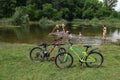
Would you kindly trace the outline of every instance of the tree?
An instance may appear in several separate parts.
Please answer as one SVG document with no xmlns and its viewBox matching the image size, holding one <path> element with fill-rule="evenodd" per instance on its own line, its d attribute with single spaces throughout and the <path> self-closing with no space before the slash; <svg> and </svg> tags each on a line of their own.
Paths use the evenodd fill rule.
<svg viewBox="0 0 120 80">
<path fill-rule="evenodd" d="M 29 16 L 30 20 L 35 21 L 35 20 L 39 20 L 41 14 L 39 9 L 36 8 L 35 5 L 30 4 L 25 7 L 26 11 L 26 12 Z"/>
<path fill-rule="evenodd" d="M 17 8 L 15 7 L 24 7 L 25 9 L 26 14 L 28 14 L 30 19 L 31 20 L 33 21 L 41 19 L 43 17 L 47 17 L 48 19 L 52 19 L 54 20 L 63 18 L 64 19 L 68 20 L 72 20 L 76 18 L 85 19 L 91 19 L 95 17 L 97 18 L 101 18 L 102 16 L 102 18 L 111 16 L 116 17 L 116 14 L 119 12 L 113 12 L 116 11 L 112 8 L 115 7 L 118 0 L 103 0 L 103 2 L 101 2 L 98 0 L 0 0 L 0 18 L 7 18 L 13 16 L 11 15 L 15 15 L 14 13 L 18 11 L 14 10 Z M 19 10 L 18 12 L 20 12 Z"/>
<path fill-rule="evenodd" d="M 109 17 L 111 13 L 112 12 L 105 7 L 101 7 L 103 8 L 98 9 L 95 14 L 97 16 L 94 16 L 100 19 L 102 19 L 104 17 Z"/>
<path fill-rule="evenodd" d="M 16 0 L 0 0 L 0 15 L 1 19 L 3 17 L 9 17 L 13 15 L 15 10 L 16 4 Z"/>
<path fill-rule="evenodd" d="M 22 6 L 26 6 L 26 4 L 27 0 L 16 0 L 16 7 Z"/>
<path fill-rule="evenodd" d="M 82 18 L 84 19 L 88 18 L 86 19 L 91 19 L 97 16 L 96 13 L 100 8 L 102 8 L 98 0 L 85 0 L 84 5 L 84 7 L 82 9 Z"/>
<path fill-rule="evenodd" d="M 89 8 L 83 12 L 82 18 L 84 19 L 88 18 L 86 19 L 92 19 L 94 16 L 93 9 L 91 7 Z"/>
<path fill-rule="evenodd" d="M 104 6 L 111 10 L 113 10 L 113 6 L 114 8 L 117 4 L 118 0 L 103 0 Z"/>
<path fill-rule="evenodd" d="M 29 17 L 26 13 L 26 11 L 25 7 L 16 7 L 15 12 L 12 17 L 12 22 L 11 20 L 12 24 L 19 25 L 21 25 L 23 23 L 28 23 L 29 19 Z"/>
<path fill-rule="evenodd" d="M 48 19 L 54 19 L 54 17 L 56 17 L 58 13 L 57 9 L 53 8 L 52 4 L 46 3 L 47 4 L 43 4 L 43 10 L 42 8 L 43 15 L 44 17 L 48 17 Z"/>
<path fill-rule="evenodd" d="M 63 8 L 61 9 L 62 13 L 62 18 L 67 19 L 69 18 L 69 15 L 68 15 L 70 11 L 69 10 L 68 8 Z"/>
</svg>

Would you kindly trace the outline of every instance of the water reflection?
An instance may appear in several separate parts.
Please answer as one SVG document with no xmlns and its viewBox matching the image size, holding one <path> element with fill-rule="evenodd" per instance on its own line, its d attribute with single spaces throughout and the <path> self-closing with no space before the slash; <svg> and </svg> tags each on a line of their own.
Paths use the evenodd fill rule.
<svg viewBox="0 0 120 80">
<path fill-rule="evenodd" d="M 111 35 L 111 39 L 114 43 L 115 42 L 119 39 L 120 39 L 120 29 L 119 31 L 118 29 L 114 31 Z"/>
</svg>

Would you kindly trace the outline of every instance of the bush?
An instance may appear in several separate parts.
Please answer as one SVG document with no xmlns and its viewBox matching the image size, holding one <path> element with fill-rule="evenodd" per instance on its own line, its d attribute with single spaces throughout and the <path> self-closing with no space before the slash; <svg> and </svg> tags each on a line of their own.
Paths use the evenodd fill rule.
<svg viewBox="0 0 120 80">
<path fill-rule="evenodd" d="M 58 21 L 49 20 L 47 17 L 44 17 L 40 19 L 39 22 L 40 27 L 44 28 L 51 27 L 55 27 L 53 26 L 57 24 L 60 25 L 64 22 L 64 24 L 67 24 L 67 21 L 63 19 L 62 19 Z"/>
<path fill-rule="evenodd" d="M 99 21 L 99 19 L 95 17 L 96 18 L 94 18 L 90 21 Z"/>
<path fill-rule="evenodd" d="M 52 20 L 47 19 L 49 18 L 44 17 L 39 20 L 39 25 L 43 28 L 45 28 L 55 25 L 55 22 Z"/>
<path fill-rule="evenodd" d="M 61 25 L 62 23 L 67 24 L 69 22 L 63 19 L 62 19 L 58 21 L 55 21 L 55 24 L 57 24 Z"/>
<path fill-rule="evenodd" d="M 17 7 L 15 10 L 15 12 L 11 19 L 11 23 L 15 25 L 20 25 L 24 23 L 27 24 L 29 21 L 29 16 L 26 14 L 25 9 L 24 7 Z"/>
</svg>

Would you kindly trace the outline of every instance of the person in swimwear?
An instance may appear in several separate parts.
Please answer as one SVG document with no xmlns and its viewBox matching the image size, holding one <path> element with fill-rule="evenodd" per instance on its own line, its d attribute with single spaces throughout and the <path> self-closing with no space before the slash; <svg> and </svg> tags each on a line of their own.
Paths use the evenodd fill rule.
<svg viewBox="0 0 120 80">
<path fill-rule="evenodd" d="M 82 34 L 83 33 L 79 32 L 79 40 L 82 41 Z"/>
<path fill-rule="evenodd" d="M 62 31 L 64 35 L 65 33 L 65 25 L 66 24 L 62 23 Z"/>
<path fill-rule="evenodd" d="M 103 39 L 106 39 L 107 29 L 107 28 L 104 24 L 103 29 Z"/>
<path fill-rule="evenodd" d="M 56 24 L 52 31 L 50 31 L 52 32 L 48 34 L 50 35 L 57 36 L 59 33 L 59 26 L 60 25 Z"/>
</svg>

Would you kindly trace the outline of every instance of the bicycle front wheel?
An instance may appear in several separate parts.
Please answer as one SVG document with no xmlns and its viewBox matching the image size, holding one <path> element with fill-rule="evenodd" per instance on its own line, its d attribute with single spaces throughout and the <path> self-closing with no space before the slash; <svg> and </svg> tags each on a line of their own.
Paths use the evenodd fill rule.
<svg viewBox="0 0 120 80">
<path fill-rule="evenodd" d="M 73 58 L 71 54 L 69 53 L 64 52 L 59 54 L 58 54 L 55 59 L 55 63 L 58 68 L 67 68 L 71 67 L 71 66 L 73 63 Z"/>
<path fill-rule="evenodd" d="M 61 47 L 61 48 L 58 49 L 58 54 L 61 53 L 66 52 L 66 49 Z"/>
<path fill-rule="evenodd" d="M 34 62 L 38 62 L 36 61 L 42 62 L 44 58 L 44 56 L 42 48 L 36 47 L 34 47 L 30 52 L 30 59 Z"/>
<path fill-rule="evenodd" d="M 91 54 L 90 52 L 86 58 L 85 62 L 87 66 L 88 67 L 92 67 L 90 68 L 94 67 L 92 68 L 97 68 L 101 66 L 102 64 L 104 59 L 103 58 L 102 54 L 98 52 L 91 52 Z"/>
</svg>

